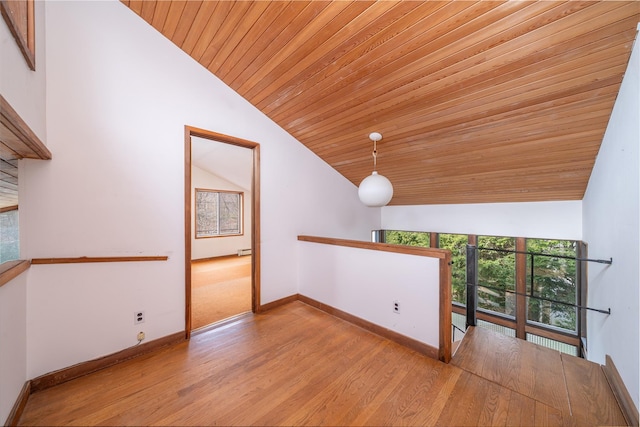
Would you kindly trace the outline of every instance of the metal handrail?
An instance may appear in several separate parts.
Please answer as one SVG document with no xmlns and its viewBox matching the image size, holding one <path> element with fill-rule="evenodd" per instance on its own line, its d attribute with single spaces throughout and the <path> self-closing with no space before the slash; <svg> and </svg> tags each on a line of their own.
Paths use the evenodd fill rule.
<svg viewBox="0 0 640 427">
<path fill-rule="evenodd" d="M 593 308 L 551 299 L 540 296 L 536 296 L 534 292 L 535 278 L 534 267 L 534 256 L 540 256 L 565 259 L 580 261 L 584 261 L 608 264 L 612 264 L 612 260 L 603 260 L 583 258 L 573 257 L 562 255 L 550 254 L 534 252 L 502 249 L 493 248 L 477 247 L 477 251 L 482 250 L 499 252 L 504 253 L 516 253 L 529 255 L 531 259 L 530 284 L 530 293 L 518 293 L 518 292 L 505 289 L 496 288 L 484 285 L 475 284 L 475 286 L 481 286 L 493 290 L 509 292 L 510 293 L 521 296 L 525 296 L 554 303 L 557 303 L 576 308 L 588 310 L 610 315 L 611 313 L 611 309 L 604 310 Z M 468 286 L 473 284 L 467 283 Z"/>
<path fill-rule="evenodd" d="M 455 341 L 455 331 L 456 329 L 462 333 L 463 334 L 465 334 L 465 331 L 458 327 L 456 325 L 452 323 L 453 332 L 452 335 L 452 341 Z"/>
<path fill-rule="evenodd" d="M 551 299 L 526 293 L 520 293 L 507 289 L 503 289 L 480 284 L 474 284 L 475 287 L 480 288 L 480 287 L 493 290 L 510 293 L 516 295 L 530 297 L 554 303 L 557 303 L 576 308 L 590 310 L 598 312 L 605 314 L 611 314 L 611 309 L 604 310 L 588 307 Z"/>
<path fill-rule="evenodd" d="M 478 247 L 477 250 L 484 250 L 508 253 L 524 254 L 531 255 L 542 256 L 555 258 L 568 259 L 578 261 L 593 262 L 607 264 L 612 265 L 612 257 L 608 260 L 596 259 L 584 258 L 574 257 L 563 255 L 551 254 L 535 252 L 525 251 L 521 251 L 504 249 L 492 248 Z"/>
</svg>

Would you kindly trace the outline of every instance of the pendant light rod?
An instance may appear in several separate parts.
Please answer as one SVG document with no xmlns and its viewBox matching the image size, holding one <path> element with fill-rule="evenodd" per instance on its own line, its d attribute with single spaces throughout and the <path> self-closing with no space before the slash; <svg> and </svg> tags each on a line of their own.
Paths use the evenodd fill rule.
<svg viewBox="0 0 640 427">
<path fill-rule="evenodd" d="M 377 156 L 376 141 L 374 141 L 373 159 L 374 166 L 373 168 L 374 172 L 377 168 Z"/>
<path fill-rule="evenodd" d="M 370 132 L 369 138 L 373 141 L 374 145 L 373 156 L 374 162 L 374 166 L 373 170 L 376 171 L 377 165 L 377 141 L 381 140 L 382 139 L 382 135 L 380 133 L 376 132 L 372 132 L 371 134 Z"/>
</svg>

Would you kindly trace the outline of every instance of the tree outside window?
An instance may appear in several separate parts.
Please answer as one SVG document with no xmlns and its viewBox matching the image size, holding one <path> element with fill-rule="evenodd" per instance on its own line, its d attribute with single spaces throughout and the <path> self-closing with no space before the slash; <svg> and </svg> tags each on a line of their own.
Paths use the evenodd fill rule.
<svg viewBox="0 0 640 427">
<path fill-rule="evenodd" d="M 203 189 L 196 189 L 195 192 L 195 238 L 201 238 L 240 235 L 243 233 L 242 227 L 243 219 L 243 193 L 227 191 Z"/>
<path fill-rule="evenodd" d="M 576 252 L 576 242 L 564 240 L 532 239 L 527 239 L 527 251 L 533 253 L 542 253 L 550 255 L 555 255 L 559 257 L 535 255 L 527 257 L 527 284 L 529 296 L 528 301 L 527 320 L 529 321 L 573 331 L 577 331 L 577 310 L 573 305 L 578 303 L 577 297 Z M 530 276 L 533 271 L 533 278 Z M 533 259 L 533 269 L 531 264 Z M 560 301 L 554 302 L 548 300 Z"/>
<path fill-rule="evenodd" d="M 430 237 L 429 233 L 425 232 L 412 232 L 392 230 L 385 230 L 385 243 L 421 247 L 430 247 Z"/>
<path fill-rule="evenodd" d="M 438 236 L 438 247 L 444 249 L 450 250 L 452 255 L 452 301 L 459 304 L 466 305 L 466 246 L 468 242 L 468 236 L 464 234 L 452 234 L 440 233 Z"/>
<path fill-rule="evenodd" d="M 516 271 L 515 264 L 515 253 L 508 251 L 515 251 L 515 238 L 491 236 L 478 236 L 478 307 L 487 310 L 515 317 L 516 312 L 515 301 L 515 275 Z"/>
<path fill-rule="evenodd" d="M 19 238 L 18 215 L 18 210 L 15 209 L 0 213 L 0 263 L 3 263 L 7 261 L 17 260 L 19 257 Z"/>
</svg>

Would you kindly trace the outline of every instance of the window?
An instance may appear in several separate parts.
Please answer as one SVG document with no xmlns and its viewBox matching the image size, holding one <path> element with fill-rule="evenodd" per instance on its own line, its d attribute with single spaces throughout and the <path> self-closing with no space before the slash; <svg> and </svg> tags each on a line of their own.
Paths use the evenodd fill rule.
<svg viewBox="0 0 640 427">
<path fill-rule="evenodd" d="M 576 242 L 563 240 L 527 239 L 527 290 L 528 297 L 527 312 L 527 321 L 550 326 L 573 332 L 577 331 L 577 310 L 576 305 L 578 305 L 576 259 Z"/>
<path fill-rule="evenodd" d="M 51 153 L 19 115 L 0 94 L 0 143 L 8 148 L 0 153 L 0 274 L 0 287 L 28 268 L 30 264 L 28 261 L 18 261 L 20 249 L 19 239 L 18 214 L 18 159 L 25 157 L 35 159 L 51 159 Z M 19 2 L 0 2 L 0 8 L 5 16 L 6 7 L 14 6 Z M 29 0 L 28 4 L 33 5 L 33 1 Z"/>
<path fill-rule="evenodd" d="M 478 236 L 478 308 L 487 310 L 515 317 L 516 306 L 515 289 L 515 238 L 506 237 Z"/>
<path fill-rule="evenodd" d="M 430 247 L 430 233 L 424 232 L 410 232 L 391 230 L 385 230 L 385 243 L 413 246 L 426 247 Z"/>
<path fill-rule="evenodd" d="M 239 235 L 243 233 L 242 227 L 243 221 L 243 193 L 217 190 L 195 189 L 195 237 L 200 238 Z"/>
<path fill-rule="evenodd" d="M 447 234 L 443 233 L 438 235 L 438 248 L 447 249 L 451 251 L 452 257 L 452 301 L 459 304 L 466 305 L 466 246 L 468 242 L 468 236 L 461 234 Z"/>
<path fill-rule="evenodd" d="M 464 328 L 466 311 L 467 265 L 467 242 L 474 242 L 473 246 L 477 247 L 478 266 L 477 271 L 477 325 L 510 336 L 514 336 L 574 355 L 581 355 L 581 337 L 584 337 L 584 325 L 578 305 L 586 298 L 586 280 L 580 274 L 579 254 L 585 254 L 583 243 L 577 241 L 454 234 L 438 233 L 437 247 L 450 250 L 452 254 L 452 319 L 457 339 Z M 426 247 L 430 233 L 381 230 L 385 236 L 385 242 Z"/>
<path fill-rule="evenodd" d="M 19 259 L 19 238 L 18 215 L 17 205 L 15 209 L 11 209 L 0 213 L 0 263 Z"/>
</svg>

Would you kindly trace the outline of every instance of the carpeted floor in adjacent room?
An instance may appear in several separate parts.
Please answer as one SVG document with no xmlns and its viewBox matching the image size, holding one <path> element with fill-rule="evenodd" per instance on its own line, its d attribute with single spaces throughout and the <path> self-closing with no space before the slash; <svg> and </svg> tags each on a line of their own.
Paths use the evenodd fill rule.
<svg viewBox="0 0 640 427">
<path fill-rule="evenodd" d="M 192 261 L 192 329 L 197 329 L 210 324 L 251 310 L 251 256 L 242 256 L 233 255 L 202 261 Z"/>
</svg>

